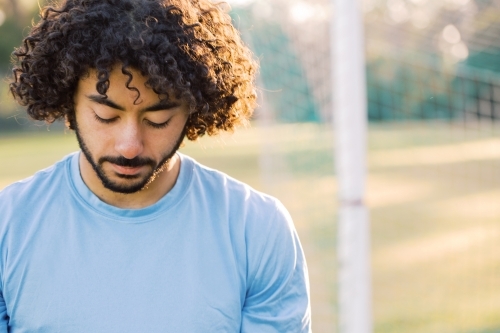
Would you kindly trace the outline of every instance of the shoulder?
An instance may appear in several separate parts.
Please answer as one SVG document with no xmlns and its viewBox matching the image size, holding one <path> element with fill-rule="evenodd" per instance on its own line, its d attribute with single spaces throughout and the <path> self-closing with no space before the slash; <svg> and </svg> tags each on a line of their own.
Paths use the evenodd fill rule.
<svg viewBox="0 0 500 333">
<path fill-rule="evenodd" d="M 60 161 L 49 167 L 36 172 L 34 175 L 9 185 L 7 187 L 0 191 L 0 211 L 5 212 L 14 212 L 30 208 L 36 202 L 40 201 L 41 199 L 49 197 L 52 188 L 60 188 L 60 183 L 66 179 L 65 174 L 65 170 L 73 154 L 67 156 Z M 8 214 L 2 214 L 4 217 Z"/>
<path fill-rule="evenodd" d="M 293 245 L 296 234 L 292 219 L 287 209 L 277 198 L 256 190 L 247 184 L 237 180 L 222 172 L 204 166 L 183 154 L 182 159 L 192 170 L 192 178 L 189 192 L 196 200 L 205 202 L 204 209 L 211 211 L 222 220 L 227 221 L 229 228 L 240 230 L 243 236 L 248 251 L 255 251 L 256 257 L 260 256 L 260 252 L 271 244 L 275 246 L 289 247 Z"/>
<path fill-rule="evenodd" d="M 263 193 L 240 181 L 220 171 L 210 168 L 199 163 L 193 159 L 185 155 L 181 155 L 183 161 L 192 171 L 192 178 L 190 191 L 201 194 L 206 199 L 220 207 L 227 207 L 239 216 L 251 217 L 256 220 L 263 221 L 268 221 L 274 218 L 289 220 L 289 216 L 288 212 L 281 202 L 273 196 Z"/>
</svg>

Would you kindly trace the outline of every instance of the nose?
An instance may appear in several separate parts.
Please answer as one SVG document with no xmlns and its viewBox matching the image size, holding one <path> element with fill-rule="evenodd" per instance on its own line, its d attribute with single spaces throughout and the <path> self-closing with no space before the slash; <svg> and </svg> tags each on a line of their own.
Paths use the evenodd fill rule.
<svg viewBox="0 0 500 333">
<path fill-rule="evenodd" d="M 119 131 L 116 135 L 115 146 L 115 150 L 122 156 L 128 159 L 131 159 L 138 156 L 142 153 L 144 148 L 142 135 L 139 124 L 134 121 L 129 121 L 117 130 Z"/>
</svg>

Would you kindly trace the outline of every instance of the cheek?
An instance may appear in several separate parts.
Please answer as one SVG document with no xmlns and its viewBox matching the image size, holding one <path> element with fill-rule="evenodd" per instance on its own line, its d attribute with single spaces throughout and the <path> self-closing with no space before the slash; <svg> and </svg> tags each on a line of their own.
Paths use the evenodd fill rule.
<svg viewBox="0 0 500 333">
<path fill-rule="evenodd" d="M 169 152 L 176 147 L 180 139 L 181 135 L 184 136 L 184 122 L 179 122 L 181 123 L 175 124 L 178 126 L 168 126 L 165 130 L 155 131 L 152 135 L 148 136 L 147 143 L 145 142 L 146 145 L 152 149 L 150 150 L 160 154 L 165 154 L 165 152 Z"/>
<path fill-rule="evenodd" d="M 78 129 L 79 134 L 81 138 L 86 146 L 95 156 L 100 155 L 104 152 L 111 143 L 109 139 L 113 137 L 112 131 L 109 129 L 103 130 L 96 124 L 94 119 L 86 115 L 85 117 L 76 116 L 76 118 Z"/>
</svg>

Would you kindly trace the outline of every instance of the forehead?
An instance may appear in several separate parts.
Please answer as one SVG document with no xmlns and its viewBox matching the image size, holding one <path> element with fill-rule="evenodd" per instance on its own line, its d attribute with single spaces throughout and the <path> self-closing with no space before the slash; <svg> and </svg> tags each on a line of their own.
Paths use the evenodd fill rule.
<svg viewBox="0 0 500 333">
<path fill-rule="evenodd" d="M 127 73 L 123 73 L 120 66 L 115 66 L 109 73 L 109 85 L 106 94 L 110 100 L 122 101 L 124 103 L 140 104 L 144 102 L 154 102 L 160 100 L 160 96 L 154 92 L 151 88 L 146 85 L 148 78 L 140 73 L 139 71 L 133 68 L 127 68 Z M 97 69 L 90 69 L 87 75 L 81 77 L 78 83 L 77 94 L 92 95 L 99 95 L 97 88 L 99 81 Z"/>
</svg>

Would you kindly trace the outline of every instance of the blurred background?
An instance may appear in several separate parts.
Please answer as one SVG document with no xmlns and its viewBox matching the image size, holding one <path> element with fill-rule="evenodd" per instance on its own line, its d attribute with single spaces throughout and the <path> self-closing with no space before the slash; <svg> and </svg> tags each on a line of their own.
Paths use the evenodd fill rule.
<svg viewBox="0 0 500 333">
<path fill-rule="evenodd" d="M 368 182 L 367 200 L 371 216 L 374 332 L 500 333 L 500 151 L 500 2 L 495 0 L 363 0 L 369 123 Z M 181 151 L 283 200 L 292 214 L 306 254 L 310 271 L 313 329 L 316 333 L 337 332 L 336 267 L 336 181 L 334 163 L 334 137 L 332 129 L 332 73 L 330 43 L 332 5 L 330 0 L 230 0 L 232 20 L 261 63 L 259 83 L 260 104 L 251 128 L 240 130 L 233 134 L 186 143 Z M 9 95 L 6 80 L 1 80 L 0 88 L 0 189 L 56 161 L 78 148 L 73 135 L 60 124 L 46 125 L 30 121 Z M 32 20 L 36 21 L 40 0 L 0 0 L 0 73 L 4 78 L 10 71 L 10 54 L 27 32 Z"/>
</svg>

